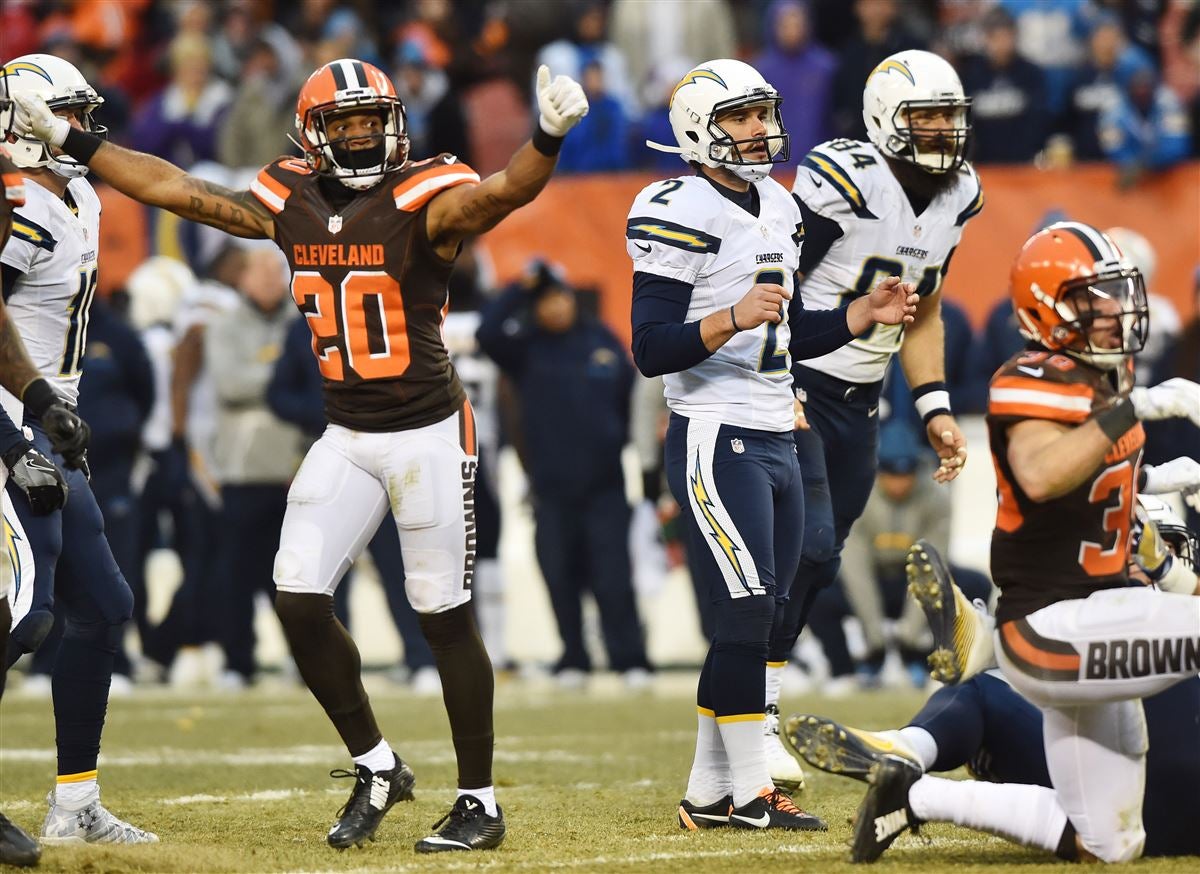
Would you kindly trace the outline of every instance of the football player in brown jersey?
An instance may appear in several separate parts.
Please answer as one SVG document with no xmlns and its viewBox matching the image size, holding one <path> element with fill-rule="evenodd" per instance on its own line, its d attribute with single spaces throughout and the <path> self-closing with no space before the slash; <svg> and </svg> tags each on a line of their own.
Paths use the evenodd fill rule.
<svg viewBox="0 0 1200 874">
<path fill-rule="evenodd" d="M 368 63 L 342 58 L 314 71 L 298 96 L 296 137 L 305 158 L 276 160 L 261 172 L 247 191 L 235 191 L 195 178 L 159 158 L 121 148 L 64 125 L 38 100 L 18 97 L 17 129 L 63 150 L 127 196 L 243 237 L 273 239 L 292 265 L 292 297 L 308 320 L 325 385 L 327 431 L 311 449 L 293 483 L 275 565 L 276 608 L 299 671 L 346 744 L 356 769 L 333 774 L 354 779 L 355 787 L 327 837 L 330 845 L 342 849 L 372 839 L 385 813 L 397 801 L 411 799 L 414 775 L 383 738 L 362 685 L 358 649 L 333 614 L 332 591 L 389 511 L 400 532 L 408 592 L 437 661 L 458 762 L 458 798 L 432 834 L 415 844 L 419 852 L 494 848 L 504 839 L 505 824 L 492 787 L 493 673 L 470 607 L 475 547 L 474 481 L 476 457 L 472 411 L 442 343 L 440 329 L 447 303 L 447 280 L 463 240 L 486 231 L 536 196 L 552 175 L 562 139 L 589 109 L 582 89 L 574 80 L 538 69 L 539 125 L 503 170 L 484 180 L 450 154 L 417 161 L 410 159 L 404 108 L 386 74 Z"/>
<path fill-rule="evenodd" d="M 1084 223 L 1063 222 L 1033 235 L 1015 261 L 1011 279 L 1013 306 L 1028 346 L 999 369 L 991 381 L 987 419 L 998 484 L 999 506 L 991 553 L 992 576 L 1001 591 L 995 637 L 997 661 L 1010 685 L 1041 710 L 1050 787 L 951 781 L 925 775 L 902 757 L 886 756 L 876 767 L 855 824 L 852 859 L 872 862 L 902 833 L 924 821 L 948 821 L 997 834 L 1071 858 L 1119 862 L 1140 857 L 1146 840 L 1141 816 L 1148 742 L 1141 700 L 1200 672 L 1200 595 L 1194 574 L 1165 574 L 1154 588 L 1129 582 L 1131 509 L 1141 480 L 1143 421 L 1183 416 L 1200 425 L 1200 384 L 1177 378 L 1150 388 L 1132 388 L 1132 355 L 1143 347 L 1149 318 L 1143 279 L 1106 235 Z"/>
</svg>

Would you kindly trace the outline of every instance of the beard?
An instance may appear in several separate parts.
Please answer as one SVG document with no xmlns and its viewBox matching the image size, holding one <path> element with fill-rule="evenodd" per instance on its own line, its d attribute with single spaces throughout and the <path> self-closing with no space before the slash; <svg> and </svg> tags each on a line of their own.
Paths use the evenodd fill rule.
<svg viewBox="0 0 1200 874">
<path fill-rule="evenodd" d="M 920 199 L 931 202 L 940 194 L 952 188 L 957 182 L 957 170 L 937 174 L 929 172 L 912 163 L 892 158 L 885 158 L 892 173 L 905 191 Z"/>
</svg>

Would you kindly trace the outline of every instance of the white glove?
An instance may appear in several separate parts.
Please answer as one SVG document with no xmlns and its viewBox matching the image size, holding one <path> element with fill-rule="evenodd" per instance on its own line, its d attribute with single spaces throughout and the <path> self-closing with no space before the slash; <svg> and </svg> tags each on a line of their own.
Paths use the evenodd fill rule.
<svg viewBox="0 0 1200 874">
<path fill-rule="evenodd" d="M 1134 387 L 1129 395 L 1137 417 L 1143 420 L 1158 420 L 1170 418 L 1187 418 L 1200 428 L 1200 384 L 1181 377 L 1175 377 L 1153 387 Z"/>
<path fill-rule="evenodd" d="M 546 133 L 555 137 L 563 137 L 588 114 L 589 106 L 586 96 L 580 84 L 568 77 L 560 74 L 551 81 L 549 67 L 542 64 L 538 69 L 536 88 L 538 106 L 541 114 L 539 121 L 541 129 Z"/>
<path fill-rule="evenodd" d="M 36 139 L 56 147 L 61 147 L 70 129 L 70 124 L 66 119 L 55 116 L 41 96 L 32 94 L 16 94 L 13 99 L 16 105 L 14 132 L 20 137 Z"/>
<path fill-rule="evenodd" d="M 1180 492 L 1188 504 L 1200 512 L 1200 461 L 1186 456 L 1182 456 L 1158 465 L 1144 465 L 1146 476 L 1145 485 L 1141 492 L 1153 495 Z"/>
</svg>

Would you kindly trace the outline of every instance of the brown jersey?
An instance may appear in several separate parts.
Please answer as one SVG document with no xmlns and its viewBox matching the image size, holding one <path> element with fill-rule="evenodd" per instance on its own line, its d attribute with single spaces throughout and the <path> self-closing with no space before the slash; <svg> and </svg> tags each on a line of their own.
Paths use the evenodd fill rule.
<svg viewBox="0 0 1200 874">
<path fill-rule="evenodd" d="M 1131 381 L 1129 373 L 1104 371 L 1067 356 L 1033 349 L 1018 353 L 997 371 L 990 383 L 987 422 L 1000 500 L 991 548 L 991 572 L 1001 594 L 997 610 L 998 622 L 1020 618 L 1058 601 L 1086 597 L 1094 591 L 1128 585 L 1127 569 L 1131 520 L 1145 435 L 1140 422 L 1117 441 L 1094 473 L 1070 493 L 1036 504 L 1021 490 L 1008 461 L 1008 428 L 1025 419 L 1043 419 L 1076 426 L 1119 400 L 1128 389 L 1120 390 L 1113 380 Z"/>
<path fill-rule="evenodd" d="M 448 300 L 447 283 L 454 263 L 438 257 L 426 233 L 426 206 L 441 190 L 480 179 L 475 172 L 445 153 L 427 161 L 411 163 L 370 190 L 357 194 L 340 212 L 323 197 L 316 174 L 298 159 L 280 159 L 261 170 L 250 189 L 274 215 L 274 238 L 290 263 L 292 297 L 307 319 L 324 384 L 326 417 L 332 422 L 356 430 L 377 432 L 415 429 L 445 419 L 462 407 L 465 396 L 442 341 L 441 327 Z"/>
</svg>

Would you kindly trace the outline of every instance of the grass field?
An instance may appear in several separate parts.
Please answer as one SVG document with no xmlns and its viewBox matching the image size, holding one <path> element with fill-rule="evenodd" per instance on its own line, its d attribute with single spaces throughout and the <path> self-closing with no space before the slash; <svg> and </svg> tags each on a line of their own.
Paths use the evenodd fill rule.
<svg viewBox="0 0 1200 874">
<path fill-rule="evenodd" d="M 102 798 L 112 811 L 159 834 L 162 844 L 147 847 L 46 849 L 40 869 L 69 872 L 223 872 L 542 871 L 715 872 L 761 870 L 845 871 L 850 818 L 862 794 L 862 784 L 810 771 L 808 788 L 797 800 L 829 821 L 829 833 L 791 836 L 730 831 L 680 832 L 673 813 L 686 779 L 695 734 L 689 676 L 663 677 L 655 694 L 630 697 L 604 677 L 589 694 L 563 694 L 544 685 L 502 684 L 498 690 L 496 777 L 509 828 L 507 841 L 496 853 L 418 857 L 411 847 L 452 802 L 455 768 L 441 701 L 414 697 L 372 677 L 369 685 L 386 736 L 417 772 L 417 801 L 395 807 L 368 848 L 338 853 L 325 844 L 324 835 L 350 790 L 349 781 L 330 780 L 326 771 L 349 763 L 323 713 L 304 689 L 270 688 L 229 695 L 180 696 L 169 692 L 144 692 L 112 702 L 101 765 Z M 53 728 L 48 702 L 9 694 L 0 709 L 0 809 L 30 831 L 40 826 L 54 773 Z M 1059 864 L 1046 856 L 948 826 L 934 826 L 900 840 L 879 864 L 886 869 L 1008 872 Z M 899 724 L 920 705 L 916 693 L 882 693 L 843 700 L 784 699 L 784 713 L 806 709 L 870 727 Z M 1194 860 L 1139 862 L 1141 872 L 1194 872 Z"/>
</svg>

